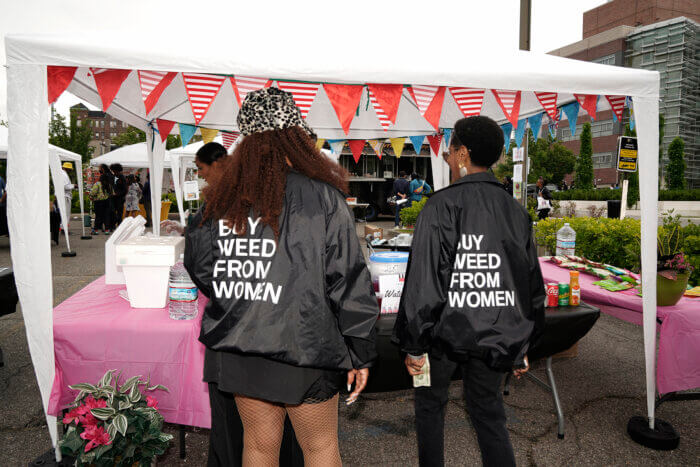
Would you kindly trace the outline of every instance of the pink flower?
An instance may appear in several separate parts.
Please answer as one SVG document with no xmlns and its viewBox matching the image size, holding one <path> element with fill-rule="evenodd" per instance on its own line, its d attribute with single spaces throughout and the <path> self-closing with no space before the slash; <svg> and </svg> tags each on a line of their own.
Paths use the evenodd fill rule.
<svg viewBox="0 0 700 467">
<path fill-rule="evenodd" d="M 92 409 L 99 408 L 105 408 L 107 405 L 107 401 L 103 399 L 96 399 L 91 395 L 90 395 L 85 399 L 84 403 L 88 410 L 88 411 Z"/>
<path fill-rule="evenodd" d="M 158 408 L 158 401 L 153 397 L 149 396 L 148 395 L 146 399 L 147 403 L 148 407 L 149 407 L 153 408 L 157 410 Z"/>
<path fill-rule="evenodd" d="M 95 425 L 86 427 L 84 431 L 80 435 L 81 438 L 89 441 L 85 448 L 85 452 L 89 451 L 96 446 L 101 445 L 107 445 L 111 444 L 112 440 L 110 438 L 108 433 L 101 427 Z"/>
<path fill-rule="evenodd" d="M 97 425 L 98 421 L 91 413 L 88 413 L 84 416 L 80 417 L 80 423 L 85 427 Z"/>
<path fill-rule="evenodd" d="M 64 424 L 69 424 L 75 421 L 77 424 L 81 419 L 83 414 L 80 410 L 79 412 L 80 407 L 78 407 L 70 411 L 64 416 L 63 421 Z"/>
</svg>

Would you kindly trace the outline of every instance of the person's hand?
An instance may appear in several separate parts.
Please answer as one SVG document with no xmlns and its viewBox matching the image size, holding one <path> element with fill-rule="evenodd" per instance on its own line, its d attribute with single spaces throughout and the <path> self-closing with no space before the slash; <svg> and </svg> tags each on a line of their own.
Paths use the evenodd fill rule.
<svg viewBox="0 0 700 467">
<path fill-rule="evenodd" d="M 529 371 L 530 365 L 529 367 L 529 362 L 527 357 L 526 355 L 523 359 L 524 367 L 522 368 L 514 369 L 513 371 L 513 375 L 518 379 L 519 379 Z"/>
<path fill-rule="evenodd" d="M 184 234 L 185 228 L 179 222 L 171 220 L 165 220 L 160 222 L 160 226 L 163 234 L 169 235 L 173 233 L 180 235 Z"/>
<path fill-rule="evenodd" d="M 368 380 L 369 374 L 369 368 L 365 368 L 361 369 L 355 369 L 348 371 L 347 378 L 348 391 L 350 391 L 354 381 L 355 386 L 353 391 L 346 400 L 346 405 L 350 405 L 356 401 L 360 394 L 365 388 Z"/>
<path fill-rule="evenodd" d="M 412 376 L 414 376 L 422 374 L 422 368 L 425 363 L 425 358 L 426 357 L 422 356 L 418 359 L 413 358 L 407 354 L 405 358 L 405 363 L 408 373 Z"/>
</svg>

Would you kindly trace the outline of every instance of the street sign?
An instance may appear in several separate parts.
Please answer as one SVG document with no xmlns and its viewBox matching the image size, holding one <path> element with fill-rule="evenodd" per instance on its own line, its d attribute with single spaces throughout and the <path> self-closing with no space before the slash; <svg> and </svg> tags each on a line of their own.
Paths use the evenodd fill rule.
<svg viewBox="0 0 700 467">
<path fill-rule="evenodd" d="M 622 136 L 618 140 L 618 147 L 617 170 L 623 172 L 636 172 L 637 170 L 638 153 L 637 138 L 633 137 Z"/>
</svg>

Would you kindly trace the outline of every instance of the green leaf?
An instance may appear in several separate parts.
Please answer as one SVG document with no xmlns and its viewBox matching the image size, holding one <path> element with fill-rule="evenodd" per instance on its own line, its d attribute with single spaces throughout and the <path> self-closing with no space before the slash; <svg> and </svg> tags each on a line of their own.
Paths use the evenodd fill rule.
<svg viewBox="0 0 700 467">
<path fill-rule="evenodd" d="M 139 374 L 138 376 L 134 376 L 130 378 L 121 386 L 120 391 L 122 393 L 127 393 L 131 391 L 133 387 L 137 385 L 137 383 L 141 377 Z"/>
<path fill-rule="evenodd" d="M 100 420 L 106 420 L 115 414 L 117 412 L 112 408 L 94 408 L 96 409 L 91 409 L 91 414 Z"/>
<path fill-rule="evenodd" d="M 162 385 L 159 384 L 154 386 L 148 387 L 147 388 L 148 391 L 152 391 L 158 389 L 163 390 L 167 392 L 169 392 L 169 389 L 166 387 Z"/>
<path fill-rule="evenodd" d="M 101 387 L 109 385 L 113 377 L 113 375 L 116 370 L 108 370 L 97 385 Z"/>
<path fill-rule="evenodd" d="M 62 452 L 69 454 L 73 454 L 77 452 L 82 448 L 83 444 L 83 440 L 80 438 L 75 426 L 70 426 L 66 433 L 59 442 L 60 447 Z"/>
<path fill-rule="evenodd" d="M 173 435 L 168 434 L 164 433 L 162 433 L 157 437 L 158 441 L 166 443 L 168 443 L 173 439 Z"/>
<path fill-rule="evenodd" d="M 95 455 L 95 459 L 99 459 L 103 454 L 113 448 L 111 444 L 108 445 L 101 445 L 94 449 Z"/>
<path fill-rule="evenodd" d="M 136 444 L 132 443 L 130 443 L 125 449 L 123 454 L 123 458 L 128 459 L 133 457 L 135 453 L 137 446 Z"/>
<path fill-rule="evenodd" d="M 116 437 L 117 431 L 116 427 L 113 419 L 107 426 L 107 432 L 112 440 Z"/>
<path fill-rule="evenodd" d="M 118 432 L 125 436 L 128 426 L 128 422 L 126 416 L 122 414 L 117 414 L 114 419 L 113 422 Z"/>
<path fill-rule="evenodd" d="M 130 401 L 126 400 L 128 401 L 120 401 L 118 405 L 119 412 L 120 411 L 125 410 L 131 408 L 133 405 Z"/>
<path fill-rule="evenodd" d="M 136 385 L 131 388 L 129 395 L 129 398 L 133 404 L 134 403 L 140 401 L 142 396 L 140 391 L 137 385 Z"/>
<path fill-rule="evenodd" d="M 98 390 L 96 386 L 86 383 L 77 383 L 79 384 L 71 385 L 68 387 L 71 389 L 76 390 L 87 393 L 93 393 Z"/>
</svg>

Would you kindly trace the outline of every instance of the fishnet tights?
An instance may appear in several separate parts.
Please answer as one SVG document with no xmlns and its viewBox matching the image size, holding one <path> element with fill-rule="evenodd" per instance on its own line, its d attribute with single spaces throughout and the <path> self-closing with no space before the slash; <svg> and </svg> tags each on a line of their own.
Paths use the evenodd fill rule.
<svg viewBox="0 0 700 467">
<path fill-rule="evenodd" d="M 338 445 L 338 395 L 326 401 L 312 404 L 307 403 L 295 406 L 285 406 L 242 396 L 235 397 L 244 429 L 243 467 L 258 467 L 277 466 L 279 462 L 279 455 L 283 432 L 285 413 L 289 415 L 295 433 L 304 455 L 304 464 L 308 467 L 340 467 L 341 463 Z"/>
</svg>

